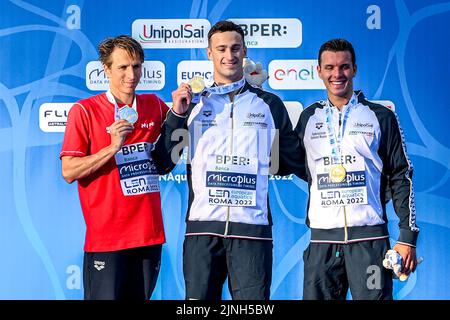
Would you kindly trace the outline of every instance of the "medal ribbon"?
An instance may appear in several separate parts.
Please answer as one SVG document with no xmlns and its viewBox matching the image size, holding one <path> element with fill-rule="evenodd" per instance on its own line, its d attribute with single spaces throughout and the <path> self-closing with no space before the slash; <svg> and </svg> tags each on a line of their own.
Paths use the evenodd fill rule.
<svg viewBox="0 0 450 320">
<path fill-rule="evenodd" d="M 205 91 L 210 93 L 213 94 L 226 94 L 236 90 L 244 86 L 245 82 L 245 78 L 243 77 L 242 79 L 236 82 L 229 84 L 218 86 L 206 87 L 202 92 L 195 94 L 193 94 L 192 98 L 192 102 L 194 103 L 198 103 L 200 99 L 200 97 Z"/>
<path fill-rule="evenodd" d="M 327 131 L 331 148 L 331 156 L 333 160 L 333 163 L 337 164 L 341 164 L 341 144 L 343 137 L 345 129 L 346 123 L 348 119 L 351 108 L 357 104 L 357 98 L 354 92 L 348 104 L 343 106 L 343 117 L 339 132 L 337 138 L 336 136 L 333 124 L 333 117 L 332 110 L 328 99 L 325 106 L 326 117 L 326 121 Z"/>
</svg>

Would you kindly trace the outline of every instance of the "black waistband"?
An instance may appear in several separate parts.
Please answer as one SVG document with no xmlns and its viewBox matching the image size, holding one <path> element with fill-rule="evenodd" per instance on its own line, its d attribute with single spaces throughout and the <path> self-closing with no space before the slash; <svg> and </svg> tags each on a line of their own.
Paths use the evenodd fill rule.
<svg viewBox="0 0 450 320">
<path fill-rule="evenodd" d="M 225 235 L 226 227 L 226 223 L 221 221 L 188 221 L 186 228 L 186 236 L 195 235 L 215 235 L 225 237 L 248 238 L 255 239 L 268 240 L 272 240 L 272 229 L 270 225 L 257 225 L 233 222 L 229 222 L 228 227 L 228 231 Z"/>
<path fill-rule="evenodd" d="M 363 226 L 347 227 L 347 233 L 348 235 L 347 242 L 354 242 L 371 240 L 390 237 L 388 231 L 386 224 L 379 224 L 381 225 L 369 226 Z M 318 242 L 341 243 L 345 243 L 345 228 L 321 229 L 311 228 L 311 242 Z"/>
</svg>

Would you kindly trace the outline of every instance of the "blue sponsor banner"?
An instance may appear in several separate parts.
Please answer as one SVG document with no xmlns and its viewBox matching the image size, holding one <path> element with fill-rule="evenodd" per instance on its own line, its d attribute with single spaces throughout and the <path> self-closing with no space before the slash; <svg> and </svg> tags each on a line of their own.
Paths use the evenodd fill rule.
<svg viewBox="0 0 450 320">
<path fill-rule="evenodd" d="M 136 161 L 126 164 L 119 165 L 118 168 L 120 176 L 121 179 L 125 179 L 143 175 L 152 174 L 157 174 L 153 161 L 149 160 L 139 160 L 141 161 Z"/>
<path fill-rule="evenodd" d="M 330 178 L 329 174 L 317 174 L 317 182 L 318 190 L 328 189 L 345 188 L 362 187 L 366 186 L 366 176 L 365 171 L 354 171 L 348 172 L 345 178 L 342 182 L 337 183 L 333 183 Z"/>
<path fill-rule="evenodd" d="M 231 188 L 251 190 L 256 190 L 256 184 L 257 176 L 252 174 L 237 173 L 229 172 L 222 172 L 206 171 L 206 186 L 208 187 L 227 188 Z"/>
</svg>

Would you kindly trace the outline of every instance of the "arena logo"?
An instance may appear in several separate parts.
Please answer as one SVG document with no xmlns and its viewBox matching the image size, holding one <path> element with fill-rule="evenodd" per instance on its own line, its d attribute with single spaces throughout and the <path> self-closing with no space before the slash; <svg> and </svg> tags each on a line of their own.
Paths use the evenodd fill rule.
<svg viewBox="0 0 450 320">
<path fill-rule="evenodd" d="M 228 19 L 240 25 L 244 32 L 246 46 L 249 48 L 294 48 L 299 47 L 302 43 L 302 24 L 299 19 L 289 18 L 283 19 Z"/>
<path fill-rule="evenodd" d="M 183 48 L 206 48 L 208 45 L 207 35 L 211 27 L 210 22 L 205 19 L 138 19 L 133 22 L 132 27 L 132 36 L 141 43 L 142 47 L 152 49 L 158 48 L 162 49 Z"/>
<path fill-rule="evenodd" d="M 40 106 L 39 111 L 39 125 L 40 129 L 44 132 L 65 132 L 66 123 L 69 111 L 73 104 L 74 103 L 45 103 Z"/>
<path fill-rule="evenodd" d="M 269 64 L 269 84 L 271 88 L 276 89 L 325 89 L 325 87 L 317 72 L 317 60 L 313 59 L 307 60 L 272 60 Z"/>
<path fill-rule="evenodd" d="M 213 66 L 212 61 L 208 60 L 198 60 L 200 61 L 192 60 L 185 60 L 178 63 L 177 69 L 177 84 L 179 85 L 183 82 L 188 82 L 191 78 L 195 76 L 199 76 L 204 79 L 206 84 L 212 84 L 213 80 Z"/>
<path fill-rule="evenodd" d="M 144 61 L 142 68 L 142 75 L 139 84 L 135 90 L 161 90 L 165 85 L 165 65 L 159 61 Z M 100 61 L 90 61 L 86 67 L 86 85 L 89 90 L 96 91 L 106 91 L 109 87 L 109 81 Z"/>
</svg>

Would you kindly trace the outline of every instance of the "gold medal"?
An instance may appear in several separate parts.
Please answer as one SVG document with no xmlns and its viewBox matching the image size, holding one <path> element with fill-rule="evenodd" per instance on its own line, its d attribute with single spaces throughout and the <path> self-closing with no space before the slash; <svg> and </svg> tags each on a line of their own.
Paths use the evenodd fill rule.
<svg viewBox="0 0 450 320">
<path fill-rule="evenodd" d="M 189 86 L 190 85 L 192 93 L 196 94 L 200 93 L 204 90 L 205 86 L 205 84 L 203 78 L 199 76 L 193 76 L 188 82 Z"/>
<path fill-rule="evenodd" d="M 329 173 L 330 179 L 333 183 L 338 183 L 342 182 L 346 177 L 346 173 L 347 174 L 346 170 L 342 164 L 339 164 L 332 166 Z"/>
</svg>

